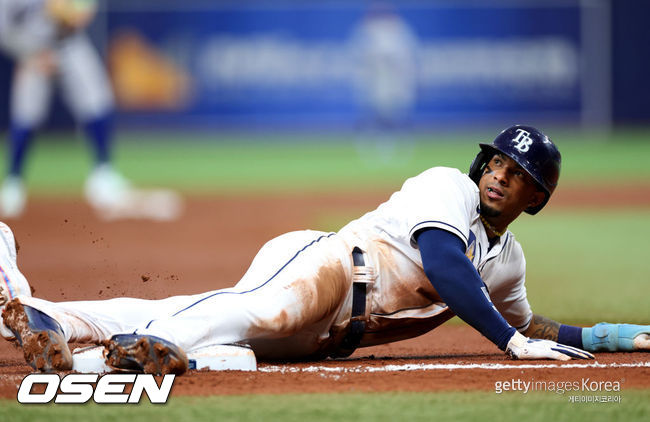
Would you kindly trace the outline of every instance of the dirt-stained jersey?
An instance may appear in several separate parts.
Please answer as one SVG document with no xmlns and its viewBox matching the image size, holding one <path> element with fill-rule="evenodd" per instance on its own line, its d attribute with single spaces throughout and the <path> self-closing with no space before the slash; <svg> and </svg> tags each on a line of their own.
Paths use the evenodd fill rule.
<svg viewBox="0 0 650 422">
<path fill-rule="evenodd" d="M 387 202 L 341 229 L 340 234 L 350 243 L 366 249 L 377 277 L 370 291 L 370 317 L 362 345 L 378 344 L 410 337 L 431 330 L 453 316 L 426 276 L 414 236 L 420 229 L 437 228 L 449 231 L 459 237 L 466 244 L 466 254 L 483 279 L 491 301 L 511 325 L 521 330 L 526 329 L 532 316 L 525 289 L 525 261 L 522 249 L 511 232 L 507 232 L 491 247 L 485 229 L 479 218 L 480 205 L 478 188 L 470 178 L 455 168 L 435 167 L 407 180 L 399 191 L 395 192 Z"/>
</svg>

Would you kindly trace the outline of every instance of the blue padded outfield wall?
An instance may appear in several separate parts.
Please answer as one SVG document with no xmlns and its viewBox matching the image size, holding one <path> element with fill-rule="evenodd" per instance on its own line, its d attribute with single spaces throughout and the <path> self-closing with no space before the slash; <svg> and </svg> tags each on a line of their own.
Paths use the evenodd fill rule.
<svg viewBox="0 0 650 422">
<path fill-rule="evenodd" d="M 616 116 L 612 92 L 617 70 L 612 64 L 617 42 L 612 25 L 615 14 L 609 1 L 435 1 L 405 1 L 391 5 L 349 1 L 257 1 L 221 2 L 197 0 L 173 1 L 112 0 L 106 3 L 89 32 L 110 64 L 120 103 L 117 119 L 122 126 L 153 127 L 172 125 L 195 127 L 316 127 L 353 128 L 370 114 L 386 112 L 390 119 L 416 126 L 463 126 L 470 122 L 541 120 L 559 123 L 609 125 Z M 388 53 L 380 60 L 399 62 L 397 67 L 385 64 L 382 70 L 373 69 L 372 48 L 362 24 L 377 15 L 392 15 L 403 33 L 374 42 L 401 45 L 399 52 Z M 0 61 L 0 123 L 6 128 L 9 62 Z M 378 72 L 396 83 L 377 99 L 367 92 L 374 89 Z M 56 104 L 50 125 L 65 125 L 70 119 Z M 161 88 L 146 87 L 159 79 Z M 129 64 L 147 60 L 138 66 Z M 389 103 L 372 106 L 371 102 Z"/>
</svg>

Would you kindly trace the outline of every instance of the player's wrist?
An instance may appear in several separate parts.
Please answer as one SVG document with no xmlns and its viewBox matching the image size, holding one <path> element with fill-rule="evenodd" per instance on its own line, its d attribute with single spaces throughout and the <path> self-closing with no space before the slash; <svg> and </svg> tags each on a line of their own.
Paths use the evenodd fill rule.
<svg viewBox="0 0 650 422">
<path fill-rule="evenodd" d="M 505 350 L 506 354 L 515 359 L 519 357 L 520 350 L 524 348 L 529 338 L 516 331 L 515 331 L 508 341 L 507 346 Z"/>
<path fill-rule="evenodd" d="M 583 335 L 583 328 L 569 325 L 561 324 L 558 332 L 557 341 L 558 343 L 567 345 L 578 348 L 584 348 Z"/>
</svg>

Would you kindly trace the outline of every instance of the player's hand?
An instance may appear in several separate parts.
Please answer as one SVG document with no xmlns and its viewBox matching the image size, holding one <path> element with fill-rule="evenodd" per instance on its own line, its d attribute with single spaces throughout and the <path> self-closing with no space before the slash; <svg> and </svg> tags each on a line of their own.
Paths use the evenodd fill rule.
<svg viewBox="0 0 650 422">
<path fill-rule="evenodd" d="M 590 353 L 574 347 L 563 345 L 550 340 L 534 339 L 530 339 L 517 332 L 516 332 L 510 340 L 507 347 L 506 352 L 512 359 L 524 359 L 528 360 L 539 359 L 550 359 L 566 361 L 573 358 L 578 359 L 594 359 L 594 356 Z"/>
<path fill-rule="evenodd" d="M 52 50 L 46 49 L 36 53 L 29 57 L 25 63 L 25 66 L 38 69 L 37 71 L 45 75 L 50 75 L 54 74 L 58 67 L 57 58 L 55 54 Z"/>
<path fill-rule="evenodd" d="M 650 350 L 650 334 L 644 333 L 638 335 L 634 337 L 634 344 L 635 350 Z"/>
<path fill-rule="evenodd" d="M 583 328 L 582 338 L 584 349 L 591 351 L 603 351 L 608 352 L 624 351 L 628 352 L 633 351 L 650 351 L 650 325 L 618 324 L 612 324 L 603 322 L 587 328 Z"/>
</svg>

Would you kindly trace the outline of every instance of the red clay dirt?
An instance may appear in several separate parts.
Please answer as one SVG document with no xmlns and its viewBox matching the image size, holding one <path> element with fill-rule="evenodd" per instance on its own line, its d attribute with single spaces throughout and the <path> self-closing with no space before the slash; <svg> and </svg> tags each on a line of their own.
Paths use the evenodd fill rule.
<svg viewBox="0 0 650 422">
<path fill-rule="evenodd" d="M 55 301 L 70 300 L 105 299 L 121 296 L 131 296 L 155 299 L 178 294 L 189 294 L 231 286 L 239 279 L 258 250 L 267 240 L 288 231 L 309 228 L 318 229 L 331 218 L 361 215 L 388 198 L 389 193 L 370 193 L 361 195 L 284 195 L 248 197 L 196 197 L 189 199 L 182 220 L 169 223 L 123 221 L 110 223 L 99 221 L 83 201 L 66 199 L 31 199 L 26 213 L 21 219 L 7 222 L 13 228 L 20 243 L 19 265 L 35 290 L 36 296 Z M 488 341 L 465 325 L 448 325 L 415 339 L 356 351 L 350 358 L 342 360 L 284 365 L 284 372 L 192 371 L 176 379 L 172 395 L 193 395 L 306 392 L 482 390 L 494 390 L 495 382 L 513 380 L 566 382 L 587 380 L 619 382 L 622 388 L 650 388 L 650 353 L 598 354 L 597 362 L 602 364 L 625 363 L 645 363 L 647 367 L 562 368 L 567 365 L 548 361 L 516 362 L 508 359 Z M 616 201 L 603 203 L 602 187 L 590 191 L 567 188 L 559 191 L 548 206 L 555 211 L 565 208 L 620 206 L 650 208 L 650 186 L 640 185 L 618 190 Z M 32 369 L 25 364 L 21 351 L 6 341 L 0 340 L 0 397 L 14 398 L 21 381 Z M 473 369 L 372 372 L 366 368 L 412 364 L 457 364 L 472 363 L 560 365 L 556 368 L 510 369 L 497 370 Z M 329 371 L 308 369 L 315 365 L 329 367 Z M 270 370 L 275 365 L 259 364 L 260 368 Z"/>
</svg>

